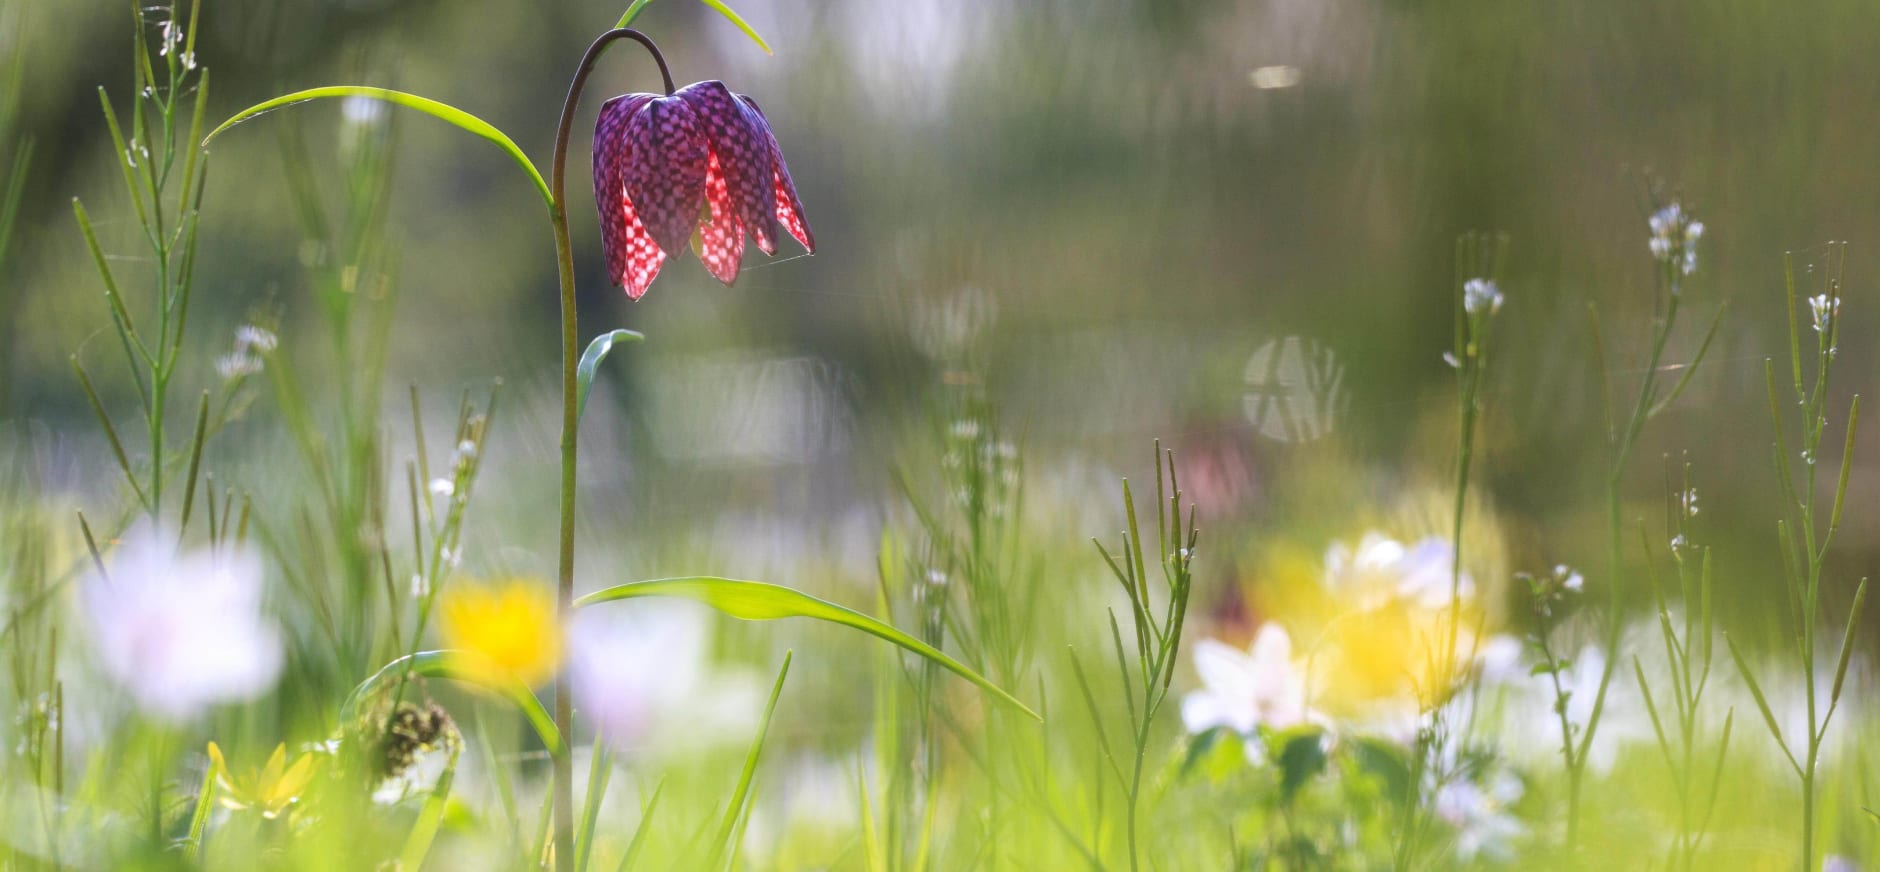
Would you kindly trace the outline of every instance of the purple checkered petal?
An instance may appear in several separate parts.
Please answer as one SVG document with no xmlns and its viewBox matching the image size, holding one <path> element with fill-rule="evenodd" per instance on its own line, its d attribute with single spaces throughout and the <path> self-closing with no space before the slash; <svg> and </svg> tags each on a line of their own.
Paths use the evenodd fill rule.
<svg viewBox="0 0 1880 872">
<path fill-rule="evenodd" d="M 753 99 L 744 95 L 736 95 L 739 101 L 749 109 L 754 120 L 762 129 L 770 151 L 775 219 L 812 255 L 815 251 L 814 236 L 807 223 L 802 204 L 798 198 L 780 147 L 761 109 Z M 764 236 L 757 235 L 758 245 L 768 254 L 775 254 L 774 234 L 768 246 Z"/>
<path fill-rule="evenodd" d="M 705 203 L 709 153 L 706 138 L 692 109 L 680 97 L 655 97 L 629 119 L 625 135 L 631 151 L 631 160 L 626 169 L 626 194 L 648 232 L 665 254 L 674 257 L 686 249 Z"/>
<path fill-rule="evenodd" d="M 658 95 L 638 93 L 615 97 L 603 104 L 597 118 L 593 150 L 593 184 L 608 275 L 613 282 L 625 288 L 632 299 L 642 296 L 663 262 L 664 256 L 639 219 L 625 189 L 627 169 L 632 160 L 632 150 L 625 135 L 629 120 Z"/>
<path fill-rule="evenodd" d="M 676 93 L 693 108 L 706 135 L 710 151 L 717 160 L 739 231 L 749 229 L 766 250 L 773 250 L 776 234 L 774 188 L 772 180 L 769 138 L 761 121 L 752 113 L 719 81 L 706 81 L 689 85 Z M 715 214 L 714 223 L 722 222 Z"/>
</svg>

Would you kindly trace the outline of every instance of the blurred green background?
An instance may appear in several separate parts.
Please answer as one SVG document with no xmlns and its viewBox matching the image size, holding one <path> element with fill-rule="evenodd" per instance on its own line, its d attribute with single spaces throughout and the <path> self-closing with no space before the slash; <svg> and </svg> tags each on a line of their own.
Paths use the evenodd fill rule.
<svg viewBox="0 0 1880 872">
<path fill-rule="evenodd" d="M 1450 346 L 1456 234 L 1482 228 L 1511 236 L 1486 419 L 1482 494 L 1502 571 L 1574 562 L 1599 586 L 1604 418 L 1585 313 L 1597 304 L 1617 395 L 1633 391 L 1655 295 L 1645 220 L 1655 197 L 1681 199 L 1709 228 L 1668 360 L 1687 361 L 1717 307 L 1729 306 L 1708 364 L 1636 454 L 1628 513 L 1663 524 L 1662 456 L 1688 451 L 1729 603 L 1725 621 L 1747 634 L 1775 618 L 1774 481 L 1761 360 L 1783 352 L 1782 257 L 1792 250 L 1805 277 L 1829 239 L 1853 241 L 1836 406 L 1873 381 L 1870 243 L 1880 225 L 1875 20 L 1866 2 L 1424 3 L 1342 0 L 745 0 L 736 6 L 777 51 L 767 57 L 701 4 L 665 0 L 636 22 L 662 43 L 680 82 L 716 77 L 763 102 L 776 128 L 820 243 L 817 257 L 752 261 L 736 288 L 721 288 L 690 258 L 669 265 L 646 300 L 632 304 L 604 278 L 581 136 L 569 176 L 584 335 L 627 326 L 650 336 L 614 361 L 587 424 L 584 537 L 622 554 L 585 563 L 627 577 L 665 570 L 687 535 L 714 543 L 713 572 L 754 574 L 830 559 L 866 586 L 893 465 L 914 462 L 898 446 L 951 382 L 982 381 L 1026 451 L 1032 481 L 1065 507 L 1146 465 L 1148 439 L 1159 436 L 1220 484 L 1202 522 L 1228 556 L 1286 541 L 1307 552 L 1403 517 L 1416 492 L 1445 482 L 1455 439 Z M 398 269 L 389 385 L 417 384 L 443 408 L 459 390 L 505 379 L 489 488 L 477 516 L 503 545 L 469 559 L 544 572 L 551 566 L 556 304 L 551 241 L 530 186 L 493 148 L 413 113 L 347 121 L 338 102 L 285 112 L 233 132 L 213 146 L 191 337 L 204 350 L 182 379 L 208 385 L 235 326 L 264 311 L 279 319 L 284 354 L 308 381 L 350 363 L 326 352 L 283 172 L 283 130 L 299 132 L 319 179 L 360 123 L 394 125 L 396 178 L 387 220 Z M 108 404 L 131 402 L 69 201 L 82 195 L 119 267 L 134 276 L 141 247 L 109 155 L 95 88 L 126 98 L 132 14 L 113 0 L 12 3 L 0 47 L 18 62 L 17 131 L 37 142 L 13 248 L 0 273 L 0 416 L 12 441 L 42 445 L 44 484 L 83 503 L 106 499 L 100 439 L 66 360 L 75 350 L 93 367 Z M 210 3 L 197 53 L 214 74 L 212 117 L 294 88 L 374 83 L 430 96 L 476 113 L 511 134 L 544 168 L 565 83 L 583 46 L 619 16 L 621 3 L 356 0 Z M 1857 456 L 1831 601 L 1876 564 L 1877 451 Z M 233 480 L 266 465 L 276 426 L 256 414 L 210 448 Z M 656 87 L 656 72 L 637 52 L 615 53 L 593 78 L 577 131 L 607 94 Z M 1203 598 L 1227 619 L 1255 560 L 1220 560 Z M 1062 517 L 1069 541 L 1117 529 L 1112 502 Z M 1311 425 L 1275 424 L 1269 396 L 1304 402 Z"/>
</svg>

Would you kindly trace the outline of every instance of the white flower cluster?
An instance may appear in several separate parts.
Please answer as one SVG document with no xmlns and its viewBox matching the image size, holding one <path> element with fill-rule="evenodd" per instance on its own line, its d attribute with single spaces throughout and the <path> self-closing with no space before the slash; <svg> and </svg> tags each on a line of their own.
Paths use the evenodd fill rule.
<svg viewBox="0 0 1880 872">
<path fill-rule="evenodd" d="M 1683 210 L 1680 204 L 1674 202 L 1653 214 L 1649 220 L 1651 235 L 1649 247 L 1653 256 L 1663 262 L 1677 264 L 1682 274 L 1689 275 L 1695 272 L 1697 264 L 1696 244 L 1706 230 L 1703 223 L 1695 221 Z"/>
<path fill-rule="evenodd" d="M 237 380 L 258 374 L 264 369 L 265 359 L 278 345 L 278 339 L 273 332 L 255 325 L 243 325 L 236 330 L 234 350 L 216 360 L 217 373 L 226 380 Z"/>
<path fill-rule="evenodd" d="M 1492 315 L 1498 311 L 1503 302 L 1503 295 L 1494 281 L 1482 278 L 1474 278 L 1465 282 L 1463 289 L 1463 304 L 1466 313 L 1472 317 L 1479 317 L 1485 314 Z"/>
<path fill-rule="evenodd" d="M 1831 297 L 1825 293 L 1808 298 L 1814 330 L 1824 336 L 1830 336 L 1834 320 L 1838 317 L 1840 302 L 1839 296 Z"/>
</svg>

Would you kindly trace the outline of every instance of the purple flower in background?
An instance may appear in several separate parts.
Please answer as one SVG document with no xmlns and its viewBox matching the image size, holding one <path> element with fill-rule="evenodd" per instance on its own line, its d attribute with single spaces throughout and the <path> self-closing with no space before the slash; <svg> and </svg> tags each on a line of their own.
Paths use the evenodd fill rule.
<svg viewBox="0 0 1880 872">
<path fill-rule="evenodd" d="M 781 227 L 814 254 L 814 240 L 778 144 L 761 109 L 750 98 L 730 92 L 721 81 L 695 82 L 669 96 L 640 93 L 617 96 L 602 105 L 596 126 L 593 176 L 609 276 L 635 300 L 643 296 L 665 261 L 691 243 L 708 271 L 727 286 L 739 275 L 746 231 L 766 254 L 774 255 Z"/>
</svg>

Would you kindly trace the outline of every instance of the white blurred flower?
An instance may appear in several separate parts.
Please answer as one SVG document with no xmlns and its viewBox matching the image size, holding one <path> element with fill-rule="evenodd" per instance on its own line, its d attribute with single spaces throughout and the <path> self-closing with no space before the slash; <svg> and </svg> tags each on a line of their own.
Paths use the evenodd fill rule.
<svg viewBox="0 0 1880 872">
<path fill-rule="evenodd" d="M 342 120 L 349 125 L 360 126 L 375 126 L 387 116 L 387 104 L 379 99 L 363 96 L 351 96 L 341 101 L 341 110 Z"/>
<path fill-rule="evenodd" d="M 132 531 L 109 559 L 108 577 L 93 573 L 84 581 L 81 594 L 100 667 L 142 710 L 167 721 L 185 721 L 214 704 L 254 698 L 272 687 L 282 669 L 283 655 L 278 627 L 262 615 L 262 565 L 259 556 L 248 550 L 182 552 L 158 531 L 142 528 Z"/>
<path fill-rule="evenodd" d="M 1840 301 L 1839 297 L 1831 297 L 1825 293 L 1808 298 L 1814 330 L 1821 334 L 1826 335 L 1830 333 L 1834 319 L 1838 316 Z"/>
<path fill-rule="evenodd" d="M 216 362 L 216 369 L 219 376 L 226 380 L 234 380 L 258 374 L 264 369 L 263 359 L 245 352 L 237 352 L 220 356 Z"/>
<path fill-rule="evenodd" d="M 1479 856 L 1504 862 L 1513 858 L 1514 841 L 1527 833 L 1527 826 L 1508 809 L 1521 798 L 1524 788 L 1519 778 L 1505 772 L 1499 772 L 1490 777 L 1488 785 L 1480 785 L 1471 780 L 1458 780 L 1444 785 L 1436 793 L 1434 804 L 1436 816 L 1456 830 L 1455 851 L 1459 860 L 1467 864 Z"/>
<path fill-rule="evenodd" d="M 696 607 L 677 603 L 634 603 L 615 605 L 610 613 L 585 609 L 574 622 L 569 634 L 569 675 L 583 715 L 601 730 L 607 742 L 622 751 L 648 746 L 695 746 L 742 739 L 754 721 L 759 690 L 748 672 L 712 669 L 708 617 Z"/>
<path fill-rule="evenodd" d="M 1822 872 L 1860 872 L 1859 864 L 1846 856 L 1835 854 L 1830 854 L 1823 858 Z"/>
<path fill-rule="evenodd" d="M 1700 512 L 1698 493 L 1694 488 L 1681 491 L 1679 495 L 1679 499 L 1682 510 L 1687 517 L 1694 517 Z"/>
<path fill-rule="evenodd" d="M 1689 275 L 1696 270 L 1696 243 L 1703 235 L 1705 228 L 1701 222 L 1692 221 L 1679 203 L 1673 202 L 1652 215 L 1648 222 L 1651 232 L 1649 247 L 1653 256 L 1662 262 L 1677 263 L 1682 274 Z"/>
<path fill-rule="evenodd" d="M 250 350 L 262 353 L 272 352 L 278 346 L 278 338 L 271 330 L 255 325 L 243 325 L 235 331 L 237 351 Z"/>
<path fill-rule="evenodd" d="M 1342 543 L 1336 543 L 1328 549 L 1325 559 L 1325 587 L 1362 611 L 1376 609 L 1395 599 L 1407 601 L 1424 609 L 1446 608 L 1450 603 L 1455 554 L 1452 544 L 1440 537 L 1427 537 L 1407 546 L 1374 531 L 1365 535 L 1354 550 Z M 1465 571 L 1460 578 L 1460 593 L 1465 600 L 1473 596 L 1473 581 Z"/>
<path fill-rule="evenodd" d="M 243 325 L 235 330 L 235 342 L 231 352 L 218 358 L 216 364 L 217 373 L 225 380 L 234 380 L 258 374 L 265 368 L 265 357 L 278 346 L 278 339 L 273 332 L 255 325 Z"/>
<path fill-rule="evenodd" d="M 1497 312 L 1503 303 L 1503 296 L 1494 280 L 1475 278 L 1465 282 L 1463 290 L 1463 303 L 1465 311 L 1472 317 L 1478 317 L 1486 314 L 1491 315 Z"/>
<path fill-rule="evenodd" d="M 1199 733 L 1219 726 L 1245 736 L 1262 726 L 1281 730 L 1319 719 L 1306 705 L 1306 678 L 1302 665 L 1293 660 L 1291 639 L 1285 630 L 1276 623 L 1265 623 L 1246 652 L 1212 639 L 1202 639 L 1194 648 L 1194 663 L 1203 687 L 1187 694 L 1182 700 L 1181 715 L 1189 733 Z M 1257 749 L 1249 744 L 1249 756 L 1257 755 Z"/>
<path fill-rule="evenodd" d="M 1583 591 L 1584 581 L 1582 574 L 1578 571 L 1564 564 L 1560 564 L 1555 567 L 1555 576 L 1559 581 L 1561 588 L 1567 591 L 1578 593 Z M 1690 513 L 1695 515 L 1695 491 L 1691 491 L 1691 506 Z"/>
<path fill-rule="evenodd" d="M 382 805 L 393 805 L 411 797 L 427 796 L 433 793 L 439 779 L 451 766 L 454 753 L 450 748 L 441 746 L 419 750 L 412 756 L 412 762 L 394 775 L 384 778 L 373 790 L 371 798 L 374 803 Z"/>
</svg>

